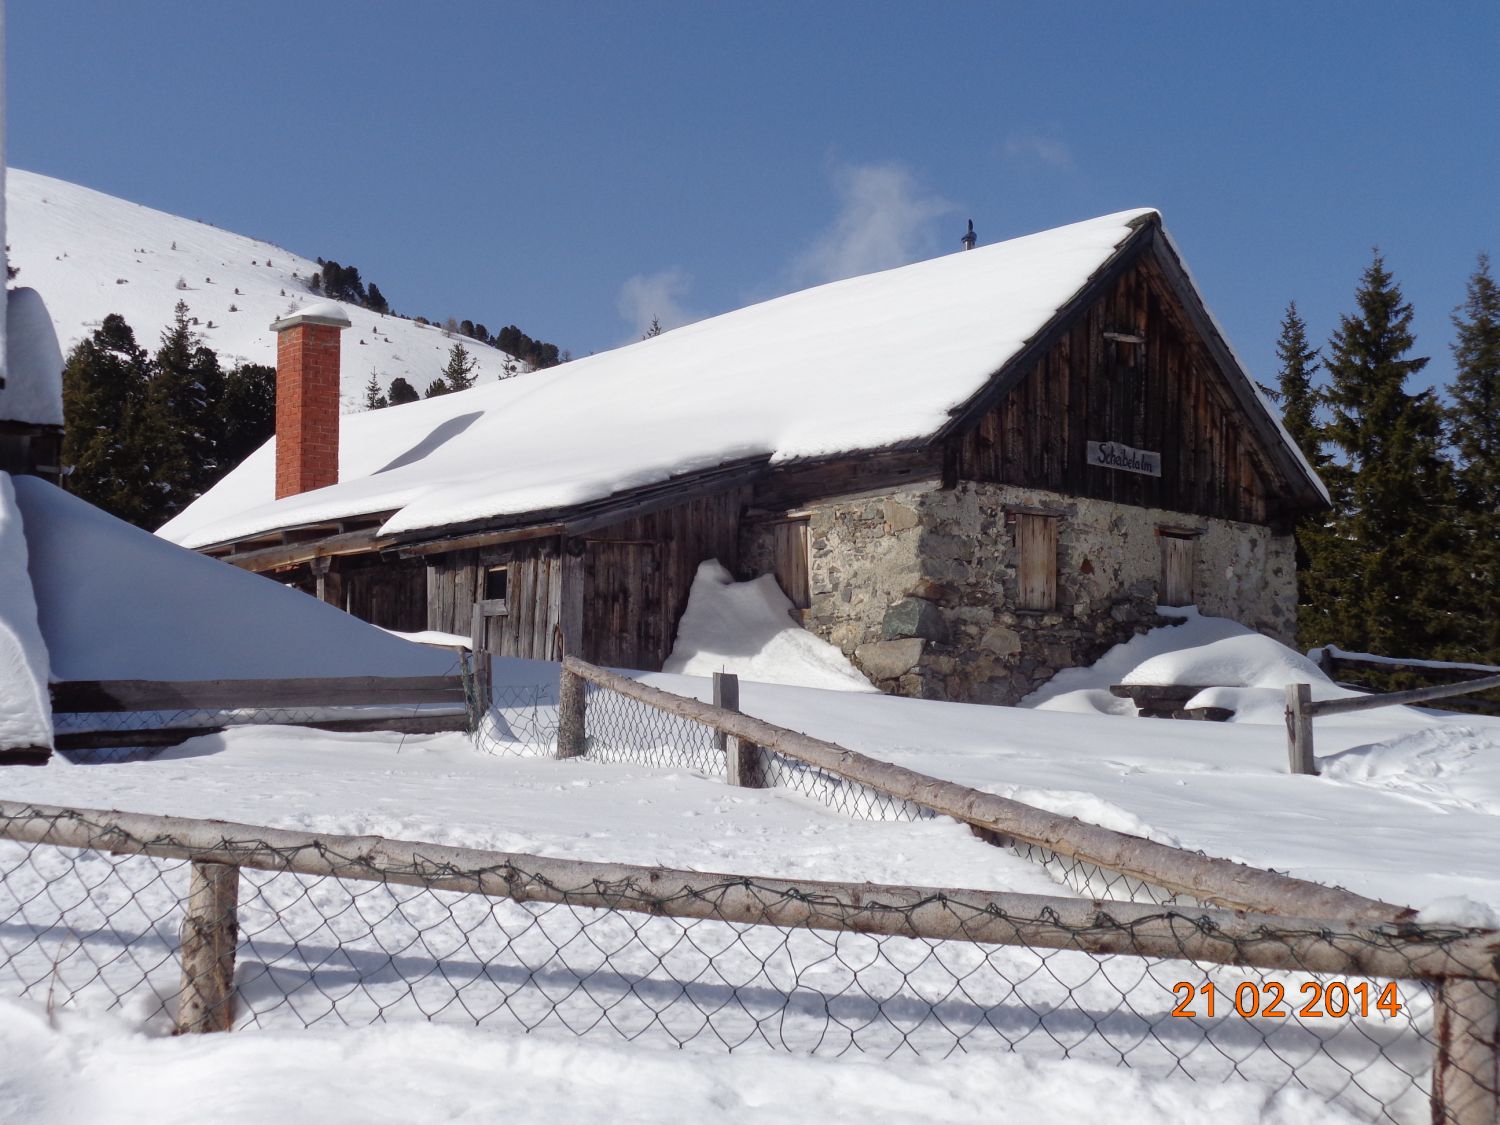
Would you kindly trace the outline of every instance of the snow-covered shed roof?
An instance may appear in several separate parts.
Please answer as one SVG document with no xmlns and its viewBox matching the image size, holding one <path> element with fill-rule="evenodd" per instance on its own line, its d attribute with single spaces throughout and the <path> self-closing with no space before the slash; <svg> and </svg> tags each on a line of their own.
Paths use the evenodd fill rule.
<svg viewBox="0 0 1500 1125">
<path fill-rule="evenodd" d="M 34 289 L 18 288 L 7 293 L 5 302 L 4 371 L 0 373 L 0 420 L 49 426 L 61 426 L 63 422 L 61 383 L 63 359 L 50 315 L 40 295 Z"/>
<path fill-rule="evenodd" d="M 542 372 L 418 403 L 342 418 L 340 480 L 332 486 L 274 501 L 274 439 L 158 532 L 186 546 L 205 547 L 296 526 L 382 515 L 382 534 L 408 533 L 569 508 L 735 462 L 762 459 L 775 463 L 925 442 L 941 430 L 1076 297 L 1143 227 L 1160 226 L 1156 211 L 1136 209 L 783 296 Z M 1270 433 L 1280 425 L 1245 377 L 1252 404 Z M 1318 479 L 1283 432 L 1277 438 L 1316 488 Z"/>
</svg>

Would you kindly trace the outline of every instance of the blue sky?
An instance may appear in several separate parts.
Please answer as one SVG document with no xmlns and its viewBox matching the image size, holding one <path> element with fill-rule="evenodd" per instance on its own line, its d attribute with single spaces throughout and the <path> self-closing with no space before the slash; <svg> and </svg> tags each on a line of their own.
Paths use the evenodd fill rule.
<svg viewBox="0 0 1500 1125">
<path fill-rule="evenodd" d="M 9 162 L 360 268 L 403 313 L 510 324 L 581 354 L 633 339 L 653 313 L 672 325 L 830 278 L 952 251 L 971 216 L 983 243 L 1137 205 L 1159 207 L 1226 331 L 1257 377 L 1271 377 L 1278 324 L 1287 300 L 1297 299 L 1316 341 L 1327 339 L 1377 244 L 1417 309 L 1419 345 L 1437 382 L 1451 377 L 1449 316 L 1481 249 L 1500 255 L 1499 4 L 1489 3 L 1026 4 L 862 3 L 339 3 L 11 0 L 7 17 Z"/>
</svg>

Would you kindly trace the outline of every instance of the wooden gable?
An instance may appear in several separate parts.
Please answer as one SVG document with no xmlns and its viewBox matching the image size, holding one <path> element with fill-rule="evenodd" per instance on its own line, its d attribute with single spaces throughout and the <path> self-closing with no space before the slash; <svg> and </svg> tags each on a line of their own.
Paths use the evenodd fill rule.
<svg viewBox="0 0 1500 1125">
<path fill-rule="evenodd" d="M 1214 330 L 1169 246 L 1148 230 L 1134 251 L 1088 288 L 1077 308 L 1066 310 L 1021 361 L 998 375 L 988 403 L 977 402 L 949 438 L 949 476 L 1039 488 L 1102 500 L 1256 523 L 1278 523 L 1322 501 L 1275 429 Z M 1090 443 L 1110 443 L 1119 459 L 1130 463 L 1136 450 L 1156 457 L 1135 459 L 1134 469 L 1101 467 L 1091 455 Z"/>
</svg>

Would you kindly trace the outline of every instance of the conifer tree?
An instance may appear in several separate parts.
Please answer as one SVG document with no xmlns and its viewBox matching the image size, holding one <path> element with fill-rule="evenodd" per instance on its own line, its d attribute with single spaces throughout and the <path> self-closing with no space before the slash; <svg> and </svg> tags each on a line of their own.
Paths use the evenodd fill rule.
<svg viewBox="0 0 1500 1125">
<path fill-rule="evenodd" d="M 144 435 L 150 486 L 144 503 L 158 526 L 181 510 L 219 477 L 218 451 L 222 430 L 218 406 L 225 384 L 216 353 L 203 345 L 200 337 L 191 329 L 186 302 L 177 302 L 172 325 L 163 332 L 161 345 L 157 352 L 146 405 Z"/>
<path fill-rule="evenodd" d="M 1358 312 L 1344 316 L 1328 347 L 1326 397 L 1333 415 L 1325 434 L 1343 456 L 1323 470 L 1335 503 L 1328 546 L 1311 560 L 1306 586 L 1317 612 L 1304 622 L 1304 639 L 1394 655 L 1440 656 L 1453 650 L 1452 581 L 1453 514 L 1450 467 L 1442 457 L 1442 410 L 1430 390 L 1410 394 L 1405 383 L 1428 363 L 1425 357 L 1410 357 L 1412 310 L 1378 252 L 1364 273 L 1356 297 Z"/>
<path fill-rule="evenodd" d="M 145 476 L 140 429 L 150 378 L 150 359 L 122 316 L 110 313 L 88 339 L 81 341 L 70 353 L 63 372 L 64 433 L 63 458 L 66 474 L 62 480 L 66 489 L 117 517 L 142 527 L 151 526 L 143 499 Z"/>
<path fill-rule="evenodd" d="M 365 388 L 365 406 L 366 410 L 380 409 L 388 406 L 389 402 L 381 389 L 375 370 L 372 368 L 369 379 Z"/>
<path fill-rule="evenodd" d="M 469 389 L 474 383 L 474 372 L 478 364 L 462 344 L 457 342 L 451 348 L 447 364 L 440 378 L 449 392 Z M 428 397 L 432 397 L 430 387 Z"/>
<path fill-rule="evenodd" d="M 450 393 L 452 389 L 441 376 L 429 383 L 424 393 L 424 397 L 429 399 Z"/>
<path fill-rule="evenodd" d="M 275 434 L 276 373 L 274 367 L 260 364 L 240 364 L 225 375 L 222 397 L 217 407 L 220 418 L 220 441 L 216 456 L 221 475 L 237 466 Z"/>
<path fill-rule="evenodd" d="M 1457 370 L 1456 377 L 1448 389 L 1452 404 L 1448 411 L 1448 439 L 1458 459 L 1457 476 L 1458 512 L 1461 541 L 1458 579 L 1468 608 L 1463 611 L 1470 659 L 1500 663 L 1500 290 L 1491 274 L 1488 256 L 1482 254 L 1466 288 L 1466 299 L 1452 317 L 1457 336 L 1452 348 Z"/>
<path fill-rule="evenodd" d="M 388 403 L 393 406 L 419 401 L 421 397 L 415 389 L 404 377 L 397 376 L 393 379 L 388 389 Z"/>
<path fill-rule="evenodd" d="M 1312 465 L 1316 467 L 1326 461 L 1322 448 L 1322 433 L 1315 417 L 1320 395 L 1313 385 L 1313 376 L 1320 365 L 1317 350 L 1309 346 L 1305 324 L 1298 313 L 1295 302 L 1289 302 L 1283 319 L 1281 335 L 1276 346 L 1280 365 L 1278 376 L 1278 397 L 1286 429 Z"/>
</svg>

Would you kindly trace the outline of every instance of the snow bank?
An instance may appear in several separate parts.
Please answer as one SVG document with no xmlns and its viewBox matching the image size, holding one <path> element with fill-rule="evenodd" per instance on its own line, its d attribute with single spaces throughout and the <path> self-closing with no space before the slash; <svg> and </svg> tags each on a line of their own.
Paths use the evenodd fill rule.
<svg viewBox="0 0 1500 1125">
<path fill-rule="evenodd" d="M 36 477 L 14 479 L 16 499 L 27 530 L 29 566 L 41 632 L 50 654 L 52 677 L 62 680 L 139 678 L 177 680 L 239 678 L 446 674 L 456 666 L 453 655 L 403 641 L 317 600 L 268 579 L 182 549 L 118 520 Z"/>
<path fill-rule="evenodd" d="M 729 1054 L 595 1042 L 540 1031 L 527 1036 L 420 1023 L 396 1023 L 355 1030 L 273 1031 L 157 1038 L 141 1034 L 120 1017 L 70 1012 L 50 1016 L 40 1004 L 0 1000 L 0 1051 L 8 1062 L 0 1079 L 0 1117 L 36 1125 L 76 1125 L 81 1119 L 164 1125 L 200 1125 L 207 1105 L 218 1125 L 404 1125 L 441 1120 L 466 1125 L 503 1121 L 659 1125 L 711 1120 L 722 1125 L 750 1125 L 770 1120 L 828 1125 L 865 1125 L 870 1121 L 988 1120 L 1002 1104 L 1008 1122 L 1095 1121 L 1106 1104 L 1111 1125 L 1141 1125 L 1212 1120 L 1217 1125 L 1288 1125 L 1311 1120 L 1342 1125 L 1359 1119 L 1305 1091 L 1238 1082 L 1203 1082 L 1156 1076 L 1101 1063 L 1045 1060 L 1023 1054 L 974 1055 L 939 1061 L 864 1057 L 820 1059 L 752 1051 Z"/>
<path fill-rule="evenodd" d="M 793 608 L 772 574 L 739 584 L 720 563 L 711 559 L 699 565 L 671 654 L 663 666 L 665 672 L 704 676 L 723 670 L 753 681 L 836 690 L 873 692 L 877 690 L 845 657 L 841 651 L 793 622 L 789 615 Z"/>
<path fill-rule="evenodd" d="M 61 375 L 64 364 L 53 324 L 41 296 L 34 289 L 22 288 L 8 292 L 6 303 L 5 368 L 4 386 L 0 388 L 0 419 L 59 426 L 63 424 Z"/>
<path fill-rule="evenodd" d="M 1339 698 L 1359 694 L 1337 687 L 1311 659 L 1230 619 L 1205 616 L 1192 606 L 1162 611 L 1183 618 L 1182 623 L 1153 629 L 1113 648 L 1091 666 L 1064 670 L 1020 702 L 1022 707 L 1134 717 L 1138 712 L 1131 701 L 1113 696 L 1108 689 L 1113 684 L 1201 685 L 1208 687 L 1187 702 L 1190 707 L 1223 707 L 1235 712 L 1233 722 L 1282 723 L 1284 715 L 1286 683 L 1309 683 L 1315 699 Z"/>
<path fill-rule="evenodd" d="M 52 727 L 48 687 L 48 656 L 37 621 L 37 610 L 27 569 L 28 551 L 22 520 L 10 474 L 0 473 L 0 751 L 52 746 Z"/>
</svg>

